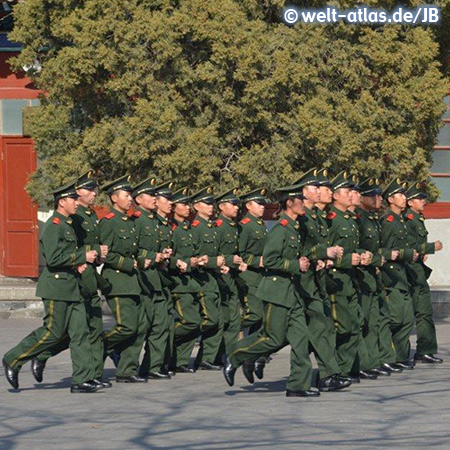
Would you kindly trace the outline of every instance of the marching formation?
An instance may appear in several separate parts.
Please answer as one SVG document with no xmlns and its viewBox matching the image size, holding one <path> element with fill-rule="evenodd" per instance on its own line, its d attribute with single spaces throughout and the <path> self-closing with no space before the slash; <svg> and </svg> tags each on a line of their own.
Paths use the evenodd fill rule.
<svg viewBox="0 0 450 450">
<path fill-rule="evenodd" d="M 173 192 L 171 183 L 158 184 L 152 177 L 132 187 L 127 175 L 102 187 L 111 201 L 110 212 L 99 222 L 93 207 L 99 188 L 90 171 L 73 182 L 54 191 L 55 210 L 41 235 L 40 250 L 47 264 L 38 281 L 36 296 L 42 297 L 45 310 L 44 323 L 3 356 L 6 379 L 15 390 L 19 388 L 19 371 L 28 360 L 35 380 L 41 383 L 49 358 L 69 348 L 73 367 L 71 393 L 90 393 L 112 386 L 103 376 L 104 361 L 108 356 L 115 362 L 117 383 L 145 383 L 150 379 L 168 380 L 177 373 L 193 373 L 199 370 L 223 371 L 226 382 L 232 387 L 239 366 L 250 383 L 263 378 L 265 365 L 287 344 L 291 347 L 290 372 L 286 388 L 286 396 L 317 397 L 322 392 L 341 390 L 363 379 L 370 380 L 413 369 L 416 362 L 438 364 L 436 333 L 432 315 L 430 290 L 427 280 L 431 271 L 425 264 L 428 255 L 443 249 L 440 241 L 429 243 L 422 213 L 427 199 L 421 183 L 406 184 L 396 177 L 383 190 L 378 179 L 359 180 L 343 171 L 330 180 L 326 170 L 310 169 L 291 185 L 277 189 L 279 209 L 275 223 L 268 232 L 263 218 L 267 201 L 265 188 L 238 196 L 236 188 L 215 197 L 210 187 L 191 195 L 187 187 Z M 100 292 L 106 299 L 115 319 L 115 327 L 104 331 Z M 414 359 L 410 361 L 410 335 L 416 323 L 417 343 Z M 312 382 L 311 352 L 315 357 L 319 368 L 316 380 Z M 193 365 L 189 364 L 197 341 L 199 346 Z"/>
</svg>

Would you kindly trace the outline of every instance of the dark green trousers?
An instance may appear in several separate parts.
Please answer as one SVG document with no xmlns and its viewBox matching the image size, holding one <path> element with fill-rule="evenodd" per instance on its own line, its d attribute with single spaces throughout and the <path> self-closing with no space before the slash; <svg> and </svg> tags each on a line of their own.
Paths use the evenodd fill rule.
<svg viewBox="0 0 450 450">
<path fill-rule="evenodd" d="M 171 367 L 186 366 L 189 364 L 190 358 L 195 345 L 196 340 L 200 334 L 200 328 L 202 320 L 199 308 L 199 301 L 196 293 L 172 293 L 176 314 L 174 328 L 174 332 L 175 336 L 174 340 L 175 348 L 171 363 Z"/>
<path fill-rule="evenodd" d="M 394 345 L 392 339 L 392 335 L 390 327 L 390 315 L 388 303 L 385 289 L 377 291 L 377 296 L 379 311 L 379 317 L 380 315 L 379 324 L 378 347 L 380 358 L 380 364 L 385 364 L 383 363 L 391 364 L 396 362 L 396 354 Z"/>
<path fill-rule="evenodd" d="M 396 353 L 396 362 L 403 362 L 409 359 L 409 353 L 410 347 L 409 338 L 414 326 L 414 312 L 412 299 L 409 293 L 395 288 L 387 288 L 387 299 L 389 307 L 390 317 L 390 325 L 392 336 L 392 338 Z"/>
<path fill-rule="evenodd" d="M 360 365 L 359 370 L 368 370 L 380 367 L 381 363 L 378 343 L 379 335 L 379 329 L 380 317 L 378 299 L 375 293 L 371 293 L 362 293 L 359 298 L 362 316 L 360 343 L 358 352 Z"/>
<path fill-rule="evenodd" d="M 117 376 L 130 376 L 135 375 L 139 364 L 139 359 L 143 340 L 147 328 L 144 305 L 139 296 L 132 296 L 128 297 L 122 296 L 107 297 L 108 303 L 115 317 L 116 321 L 116 326 L 105 334 L 105 346 L 108 353 L 114 351 L 121 354 L 116 373 Z"/>
<path fill-rule="evenodd" d="M 417 340 L 416 355 L 434 354 L 437 353 L 438 348 L 437 341 L 436 330 L 433 318 L 433 313 L 431 299 L 431 294 L 429 285 L 425 282 L 424 284 L 416 285 L 411 285 L 411 291 L 416 324 Z"/>
<path fill-rule="evenodd" d="M 87 317 L 87 321 L 89 329 L 89 339 L 93 361 L 94 378 L 101 379 L 103 374 L 104 362 L 104 339 L 102 313 L 101 301 L 100 296 L 96 295 L 89 299 L 85 299 L 85 304 Z M 37 359 L 45 364 L 49 358 L 53 357 L 69 348 L 70 342 L 69 336 L 67 334 L 64 339 L 53 347 L 43 352 L 37 356 Z"/>
<path fill-rule="evenodd" d="M 337 361 L 341 370 L 341 373 L 345 376 L 350 374 L 354 366 L 358 353 L 358 348 L 360 344 L 360 311 L 356 292 L 353 296 L 336 295 L 330 295 L 331 309 L 331 314 L 335 325 L 336 335 L 336 345 Z"/>
<path fill-rule="evenodd" d="M 72 384 L 78 384 L 94 379 L 92 354 L 89 342 L 89 332 L 86 317 L 86 308 L 83 301 L 76 302 L 58 301 L 43 298 L 45 313 L 44 324 L 26 337 L 16 346 L 5 354 L 4 359 L 13 369 L 19 370 L 28 361 L 36 357 L 42 352 L 50 350 L 68 335 L 70 339 L 69 344 L 72 362 Z"/>
<path fill-rule="evenodd" d="M 309 336 L 310 345 L 318 363 L 320 378 L 322 379 L 340 373 L 341 371 L 336 359 L 336 336 L 332 319 L 325 314 L 324 304 L 321 298 L 310 298 L 304 299 L 305 305 L 305 313 Z"/>
<path fill-rule="evenodd" d="M 195 362 L 195 367 L 198 367 L 201 362 L 205 361 L 213 364 L 219 351 L 223 335 L 223 320 L 220 295 L 218 291 L 199 291 L 200 313 L 202 318 L 201 329 L 201 336 L 200 347 Z"/>
<path fill-rule="evenodd" d="M 241 285 L 239 289 L 240 300 L 243 312 L 241 319 L 241 329 L 249 328 L 249 334 L 257 332 L 261 327 L 264 314 L 264 309 L 262 301 L 256 294 L 258 287 L 259 286 Z"/>
<path fill-rule="evenodd" d="M 169 301 L 164 292 L 155 292 L 152 297 L 143 296 L 143 301 L 147 325 L 146 326 L 147 331 L 140 344 L 145 343 L 144 348 L 144 355 L 139 372 L 141 376 L 146 376 L 151 372 L 160 372 L 165 365 L 168 352 L 169 340 L 171 339 L 170 332 L 171 324 L 169 322 L 174 320 L 169 314 Z"/>
<path fill-rule="evenodd" d="M 289 344 L 291 345 L 290 366 L 290 373 L 286 388 L 290 390 L 308 390 L 311 386 L 311 380 L 312 366 L 309 358 L 308 341 L 308 329 L 305 317 L 304 306 L 298 301 L 292 309 L 268 302 L 263 302 L 265 313 L 262 327 L 259 333 L 254 333 L 237 342 L 229 357 L 233 366 L 238 367 L 246 361 L 254 361 L 260 357 L 277 351 Z"/>
</svg>

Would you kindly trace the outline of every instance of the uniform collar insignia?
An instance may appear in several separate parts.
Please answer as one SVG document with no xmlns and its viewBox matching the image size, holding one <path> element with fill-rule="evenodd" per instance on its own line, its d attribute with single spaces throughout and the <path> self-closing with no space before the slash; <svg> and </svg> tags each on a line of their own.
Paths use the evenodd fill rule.
<svg viewBox="0 0 450 450">
<path fill-rule="evenodd" d="M 71 225 L 73 221 L 72 220 L 71 218 L 67 218 L 66 220 L 66 224 L 67 222 L 70 226 Z"/>
</svg>

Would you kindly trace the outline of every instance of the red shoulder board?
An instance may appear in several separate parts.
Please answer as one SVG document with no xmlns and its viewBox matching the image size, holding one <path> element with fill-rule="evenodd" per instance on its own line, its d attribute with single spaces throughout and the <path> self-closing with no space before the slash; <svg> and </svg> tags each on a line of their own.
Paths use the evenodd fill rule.
<svg viewBox="0 0 450 450">
<path fill-rule="evenodd" d="M 139 211 L 135 211 L 133 214 L 134 217 L 140 217 L 142 213 Z"/>
<path fill-rule="evenodd" d="M 53 223 L 57 225 L 59 225 L 61 221 L 58 217 L 54 217 L 52 221 L 52 223 Z"/>
<path fill-rule="evenodd" d="M 178 225 L 176 223 L 172 223 L 172 231 L 174 231 L 177 227 Z"/>
<path fill-rule="evenodd" d="M 389 222 L 393 222 L 395 219 L 393 215 L 389 215 L 387 218 L 388 223 Z"/>
<path fill-rule="evenodd" d="M 110 213 L 107 214 L 106 213 L 105 218 L 109 220 L 109 219 L 113 219 L 111 218 L 115 217 L 115 213 L 110 212 Z"/>
<path fill-rule="evenodd" d="M 356 216 L 357 219 L 361 219 L 362 218 L 362 214 L 361 213 L 357 213 Z"/>
<path fill-rule="evenodd" d="M 290 222 L 286 219 L 284 219 L 280 221 L 280 224 L 284 227 L 286 227 L 289 223 Z"/>
<path fill-rule="evenodd" d="M 338 215 L 334 212 L 330 212 L 329 214 L 328 212 L 327 219 L 332 220 Z"/>
<path fill-rule="evenodd" d="M 407 217 L 409 220 L 413 220 L 414 219 L 414 215 L 412 214 L 408 214 Z"/>
<path fill-rule="evenodd" d="M 247 217 L 247 218 L 242 219 L 240 222 L 240 223 L 244 225 L 252 221 L 251 220 L 251 219 Z"/>
<path fill-rule="evenodd" d="M 218 227 L 219 227 L 223 224 L 223 220 L 222 219 L 218 219 L 215 221 L 215 225 Z"/>
<path fill-rule="evenodd" d="M 192 223 L 193 228 L 194 227 L 197 227 L 200 223 L 198 220 L 194 220 Z"/>
</svg>

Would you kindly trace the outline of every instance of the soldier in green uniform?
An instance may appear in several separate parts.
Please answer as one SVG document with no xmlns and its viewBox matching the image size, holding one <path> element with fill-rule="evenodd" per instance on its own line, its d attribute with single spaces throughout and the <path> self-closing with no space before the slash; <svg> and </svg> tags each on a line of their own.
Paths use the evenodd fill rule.
<svg viewBox="0 0 450 450">
<path fill-rule="evenodd" d="M 211 370 L 220 370 L 220 366 L 214 363 L 222 341 L 223 331 L 223 319 L 220 304 L 220 293 L 216 278 L 218 272 L 230 270 L 225 264 L 225 258 L 218 253 L 216 235 L 216 229 L 211 219 L 214 209 L 215 200 L 212 194 L 212 188 L 208 187 L 203 189 L 192 196 L 193 206 L 197 214 L 192 224 L 192 233 L 194 241 L 195 251 L 194 257 L 206 255 L 209 260 L 195 272 L 195 278 L 202 288 L 199 294 L 202 320 L 201 329 L 202 334 L 199 351 L 194 364 L 194 369 Z"/>
<path fill-rule="evenodd" d="M 171 292 L 176 312 L 175 327 L 175 349 L 170 368 L 176 372 L 187 373 L 194 373 L 193 369 L 189 367 L 190 358 L 197 338 L 200 334 L 201 323 L 199 294 L 201 287 L 193 275 L 196 269 L 206 263 L 208 258 L 204 255 L 199 257 L 193 256 L 195 252 L 194 243 L 191 225 L 189 221 L 191 200 L 187 188 L 183 188 L 174 193 L 172 201 L 174 216 L 172 222 L 172 232 L 173 254 L 170 271 L 173 282 L 173 286 Z M 179 262 L 177 267 L 176 261 L 181 261 L 185 264 L 182 268 Z"/>
<path fill-rule="evenodd" d="M 31 333 L 16 346 L 4 355 L 3 362 L 6 378 L 14 389 L 19 388 L 18 375 L 23 365 L 43 352 L 51 349 L 68 335 L 70 339 L 70 347 L 73 371 L 71 393 L 91 393 L 103 388 L 101 384 L 94 382 L 93 364 L 86 313 L 86 307 L 81 294 L 79 283 L 81 273 L 87 269 L 87 264 L 94 263 L 98 256 L 97 250 L 87 250 L 86 247 L 77 248 L 77 240 L 70 216 L 76 213 L 78 207 L 77 194 L 73 182 L 54 191 L 55 211 L 48 221 L 40 239 L 40 251 L 46 262 L 46 266 L 39 279 L 36 294 L 43 299 L 45 311 L 44 325 Z"/>
<path fill-rule="evenodd" d="M 134 225 L 134 218 L 127 215 L 132 205 L 131 188 L 128 176 L 124 176 L 102 187 L 110 198 L 112 205 L 111 211 L 100 222 L 100 244 L 108 246 L 108 252 L 102 272 L 103 277 L 110 283 L 111 287 L 103 292 L 116 319 L 116 325 L 110 331 L 105 334 L 105 345 L 107 353 L 115 352 L 120 354 L 116 375 L 116 381 L 122 383 L 134 383 L 147 382 L 146 378 L 136 375 L 143 338 L 146 332 L 147 326 L 144 306 L 141 300 L 141 287 L 138 274 L 137 265 L 138 248 L 137 243 L 137 236 Z M 145 260 L 145 266 L 149 265 L 151 260 Z"/>
<path fill-rule="evenodd" d="M 402 182 L 398 177 L 391 181 L 383 192 L 383 196 L 389 206 L 381 220 L 381 243 L 383 248 L 400 251 L 395 261 L 390 261 L 382 266 L 382 280 L 386 289 L 390 315 L 390 324 L 393 342 L 396 353 L 396 362 L 394 366 L 405 370 L 412 370 L 414 365 L 410 363 L 409 356 L 410 345 L 409 337 L 414 325 L 414 313 L 412 301 L 409 291 L 409 286 L 406 269 L 406 263 L 417 260 L 419 255 L 414 248 L 410 248 L 407 238 L 407 228 L 402 213 L 406 206 L 406 199 L 405 195 L 407 184 Z"/>
<path fill-rule="evenodd" d="M 430 288 L 427 280 L 432 270 L 425 265 L 427 255 L 442 250 L 443 246 L 441 241 L 431 242 L 427 242 L 427 238 L 428 232 L 425 226 L 423 213 L 427 200 L 427 194 L 423 191 L 423 186 L 419 181 L 411 184 L 406 193 L 407 202 L 408 208 L 404 214 L 404 219 L 406 223 L 408 232 L 407 239 L 410 247 L 416 249 L 420 256 L 416 262 L 411 262 L 407 263 L 407 271 L 409 275 L 410 289 L 413 303 L 417 334 L 417 346 L 414 361 L 424 363 L 441 363 L 444 361 L 434 355 L 437 351 L 437 341 L 435 325 L 433 320 Z"/>
<path fill-rule="evenodd" d="M 167 346 L 169 339 L 169 320 L 167 298 L 164 292 L 165 286 L 162 279 L 165 275 L 165 281 L 168 282 L 166 267 L 171 254 L 169 250 L 164 249 L 161 236 L 160 221 L 156 216 L 156 189 L 161 187 L 157 187 L 154 178 L 148 178 L 133 188 L 132 196 L 138 206 L 134 214 L 136 232 L 138 239 L 138 255 L 137 260 L 140 271 L 143 290 L 142 301 L 144 306 L 147 325 L 146 336 L 143 337 L 145 352 L 138 374 L 143 378 L 160 379 L 169 379 L 170 375 L 163 372 Z"/>
<path fill-rule="evenodd" d="M 309 266 L 308 259 L 300 256 L 301 244 L 297 217 L 304 212 L 303 197 L 300 186 L 289 186 L 279 189 L 282 212 L 280 218 L 268 234 L 263 254 L 264 267 L 266 271 L 256 294 L 264 301 L 265 318 L 260 333 L 254 333 L 239 341 L 226 359 L 223 372 L 227 383 L 232 387 L 237 368 L 243 364 L 244 374 L 251 383 L 253 374 L 247 370 L 250 366 L 247 362 L 279 350 L 287 344 L 291 344 L 291 368 L 286 391 L 286 396 L 311 397 L 321 395 L 318 391 L 311 390 L 311 364 L 308 347 L 308 333 L 303 302 L 298 291 L 298 277 L 301 272 L 305 272 Z"/>
<path fill-rule="evenodd" d="M 319 181 L 317 177 L 318 173 L 317 169 L 312 169 L 300 177 L 294 184 L 301 186 L 304 198 L 305 214 L 299 216 L 300 231 L 303 247 L 302 254 L 310 260 L 311 264 L 308 270 L 299 277 L 299 288 L 300 294 L 305 304 L 306 321 L 308 326 L 310 345 L 319 366 L 318 381 L 319 391 L 333 391 L 347 387 L 351 384 L 348 380 L 345 380 L 339 376 L 341 371 L 336 359 L 336 338 L 333 321 L 327 313 L 325 306 L 326 300 L 322 294 L 316 274 L 320 271 L 324 270 L 327 260 L 333 260 L 337 257 L 342 257 L 343 253 L 342 247 L 336 246 L 332 247 L 328 245 L 327 234 L 322 235 L 324 229 L 320 226 L 317 209 L 315 205 L 320 199 Z"/>
<path fill-rule="evenodd" d="M 383 284 L 381 278 L 381 267 L 389 260 L 397 258 L 398 252 L 381 248 L 379 219 L 376 210 L 376 197 L 382 193 L 377 179 L 369 178 L 360 183 L 361 195 L 360 205 L 356 210 L 359 229 L 359 246 L 363 249 L 368 250 L 373 256 L 370 265 L 357 267 L 357 275 L 362 297 L 361 304 L 366 320 L 367 327 L 363 337 L 372 360 L 373 372 L 379 375 L 403 370 L 390 367 L 395 361 L 395 353 L 392 343 L 392 337 L 389 327 L 382 322 L 385 316 L 389 321 L 389 313 Z"/>
<path fill-rule="evenodd" d="M 237 189 L 232 189 L 216 197 L 216 203 L 219 211 L 219 215 L 215 222 L 216 232 L 217 252 L 225 258 L 225 264 L 229 269 L 228 273 L 217 273 L 216 278 L 219 286 L 221 298 L 221 307 L 224 326 L 222 343 L 218 353 L 215 359 L 217 365 L 221 364 L 225 353 L 228 353 L 231 347 L 238 339 L 241 326 L 241 320 L 239 294 L 238 290 L 237 281 L 238 273 L 247 271 L 247 265 L 243 262 L 239 252 L 239 245 L 238 226 L 236 220 L 239 211 L 240 201 L 237 195 Z"/>
<path fill-rule="evenodd" d="M 102 280 L 95 267 L 104 262 L 108 250 L 107 246 L 99 244 L 98 220 L 95 211 L 91 208 L 97 196 L 98 184 L 92 177 L 92 171 L 88 171 L 77 179 L 75 184 L 79 205 L 75 214 L 71 216 L 72 224 L 76 234 L 78 248 L 85 246 L 86 250 L 96 250 L 98 257 L 93 264 L 88 264 L 86 269 L 81 273 L 81 292 L 86 304 L 87 316 L 92 355 L 94 363 L 94 382 L 102 383 L 104 387 L 111 387 L 111 382 L 102 380 L 104 361 L 104 340 L 101 301 L 97 291 L 102 286 Z M 53 348 L 42 353 L 32 360 L 32 372 L 37 382 L 42 382 L 45 365 L 49 358 L 69 348 L 69 340 L 68 336 Z"/>
</svg>

